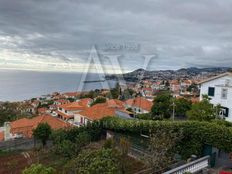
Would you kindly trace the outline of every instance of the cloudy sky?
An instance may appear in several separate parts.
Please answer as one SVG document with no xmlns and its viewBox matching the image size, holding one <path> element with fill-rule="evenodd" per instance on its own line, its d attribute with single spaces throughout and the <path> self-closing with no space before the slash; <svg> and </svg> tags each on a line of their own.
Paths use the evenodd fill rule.
<svg viewBox="0 0 232 174">
<path fill-rule="evenodd" d="M 193 67 L 232 66 L 232 1 L 228 0 L 119 0 L 38 0 L 0 0 L 0 69 L 52 70 L 57 71 L 82 71 L 88 59 L 91 48 L 95 45 L 102 63 L 107 71 L 112 70 L 111 63 L 108 58 L 114 56 L 118 56 L 119 63 L 124 71 L 130 71 L 142 67 L 144 56 L 148 55 L 153 56 L 148 68 L 152 70 L 159 69 L 176 69 L 186 67 Z"/>
</svg>

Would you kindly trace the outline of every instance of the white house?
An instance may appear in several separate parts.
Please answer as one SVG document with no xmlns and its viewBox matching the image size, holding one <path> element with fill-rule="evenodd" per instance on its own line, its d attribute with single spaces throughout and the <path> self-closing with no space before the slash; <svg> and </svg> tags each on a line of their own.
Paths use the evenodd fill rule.
<svg viewBox="0 0 232 174">
<path fill-rule="evenodd" d="M 202 95 L 208 95 L 211 100 L 210 101 L 211 103 L 215 105 L 219 104 L 221 105 L 221 109 L 219 115 L 226 120 L 232 122 L 232 72 L 228 72 L 205 80 L 200 83 L 201 86 L 200 97 L 201 95 L 200 100 L 202 100 Z"/>
</svg>

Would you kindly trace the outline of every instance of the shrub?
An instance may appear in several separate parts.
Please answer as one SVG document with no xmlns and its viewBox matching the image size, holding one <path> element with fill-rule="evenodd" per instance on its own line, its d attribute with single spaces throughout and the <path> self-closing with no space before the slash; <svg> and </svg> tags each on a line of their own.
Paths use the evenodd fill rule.
<svg viewBox="0 0 232 174">
<path fill-rule="evenodd" d="M 51 167 L 46 167 L 41 164 L 32 164 L 30 167 L 25 169 L 22 173 L 25 174 L 55 174 L 55 169 L 54 169 Z"/>
<path fill-rule="evenodd" d="M 183 157 L 186 158 L 193 154 L 200 155 L 201 151 L 204 144 L 208 144 L 228 152 L 232 151 L 232 128 L 229 127 L 222 124 L 218 124 L 213 122 L 186 121 L 163 121 L 141 120 L 128 120 L 117 118 L 106 118 L 101 121 L 103 128 L 112 130 L 118 132 L 126 132 L 139 135 L 141 132 L 149 134 L 157 132 L 159 130 L 164 131 L 169 130 L 175 132 L 181 131 L 183 133 L 183 137 L 182 141 L 178 145 L 179 149 L 178 150 Z"/>
</svg>

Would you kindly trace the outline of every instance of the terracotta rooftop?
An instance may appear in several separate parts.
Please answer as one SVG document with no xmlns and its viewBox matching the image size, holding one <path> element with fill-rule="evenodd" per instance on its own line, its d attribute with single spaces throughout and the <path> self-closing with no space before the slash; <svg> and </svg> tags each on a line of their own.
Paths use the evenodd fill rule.
<svg viewBox="0 0 232 174">
<path fill-rule="evenodd" d="M 41 113 L 45 113 L 48 109 L 44 107 L 40 108 L 38 108 L 38 112 Z"/>
<path fill-rule="evenodd" d="M 69 100 L 63 99 L 59 99 L 54 102 L 65 103 L 69 103 Z"/>
<path fill-rule="evenodd" d="M 151 110 L 153 104 L 154 103 L 142 97 L 138 97 L 136 98 L 127 100 L 125 103 L 130 106 L 138 107 L 144 110 L 149 111 Z"/>
<path fill-rule="evenodd" d="M 71 124 L 63 121 L 59 119 L 53 117 L 49 115 L 41 115 L 43 116 L 38 116 L 31 119 L 29 119 L 25 118 L 14 121 L 10 123 L 11 129 L 11 133 L 16 134 L 16 133 L 20 133 L 27 137 L 31 137 L 32 135 L 33 129 L 34 129 L 41 123 L 48 123 L 51 127 L 51 128 L 56 130 L 57 129 L 67 128 L 72 126 Z"/>
<path fill-rule="evenodd" d="M 65 104 L 57 106 L 66 110 L 72 111 L 79 110 L 83 110 L 87 107 L 81 104 L 83 103 L 75 102 L 70 103 Z"/>
<path fill-rule="evenodd" d="M 4 132 L 2 130 L 0 133 L 0 142 L 3 141 L 4 141 Z"/>
<path fill-rule="evenodd" d="M 97 104 L 93 106 L 88 108 L 81 112 L 79 114 L 86 117 L 90 120 L 98 120 L 108 116 L 114 116 L 115 114 L 116 108 L 112 107 L 107 107 L 107 104 L 105 103 L 100 103 L 102 104 Z"/>
<path fill-rule="evenodd" d="M 87 106 L 94 100 L 90 98 L 82 98 L 84 99 L 80 99 L 79 104 L 83 106 Z"/>
<path fill-rule="evenodd" d="M 124 105 L 125 103 L 117 99 L 109 99 L 111 100 L 107 100 L 106 103 L 108 107 L 124 108 Z"/>
</svg>

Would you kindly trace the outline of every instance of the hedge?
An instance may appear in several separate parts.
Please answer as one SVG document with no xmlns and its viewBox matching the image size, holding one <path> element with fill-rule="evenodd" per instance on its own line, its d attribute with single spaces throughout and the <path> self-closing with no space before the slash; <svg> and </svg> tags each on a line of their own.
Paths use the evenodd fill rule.
<svg viewBox="0 0 232 174">
<path fill-rule="evenodd" d="M 180 153 L 183 157 L 188 157 L 192 154 L 197 154 L 197 155 L 201 154 L 202 150 L 204 144 L 210 145 L 217 148 L 225 151 L 226 152 L 232 152 L 232 126 L 225 124 L 219 124 L 216 122 L 210 122 L 188 121 L 163 121 L 141 120 L 128 120 L 117 118 L 110 117 L 105 119 L 101 120 L 101 126 L 105 129 L 112 130 L 118 132 L 126 132 L 134 134 L 147 133 L 147 134 L 156 132 L 156 130 L 164 130 L 181 131 L 183 135 L 183 139 L 179 145 L 179 149 Z"/>
</svg>

